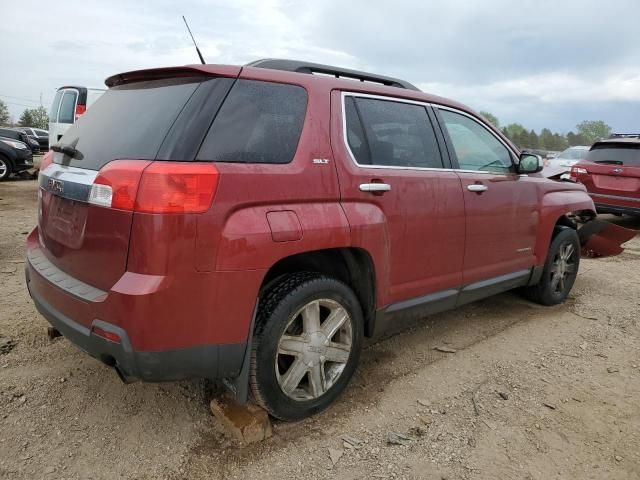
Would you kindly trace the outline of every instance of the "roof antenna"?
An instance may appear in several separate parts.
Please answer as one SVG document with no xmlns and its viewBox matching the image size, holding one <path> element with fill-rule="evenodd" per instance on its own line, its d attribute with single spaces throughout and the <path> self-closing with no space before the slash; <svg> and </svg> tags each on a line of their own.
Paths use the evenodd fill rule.
<svg viewBox="0 0 640 480">
<path fill-rule="evenodd" d="M 197 45 L 189 26 L 186 19 L 184 15 L 182 17 L 185 24 L 191 37 L 195 47 L 200 60 L 202 64 L 205 64 L 205 61 Z"/>
</svg>

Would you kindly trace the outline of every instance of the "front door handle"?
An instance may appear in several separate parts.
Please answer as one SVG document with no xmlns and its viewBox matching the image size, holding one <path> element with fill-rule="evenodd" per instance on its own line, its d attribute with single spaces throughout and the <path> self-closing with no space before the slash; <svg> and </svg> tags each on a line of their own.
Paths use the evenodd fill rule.
<svg viewBox="0 0 640 480">
<path fill-rule="evenodd" d="M 384 183 L 364 183 L 359 186 L 360 191 L 365 192 L 386 192 L 391 190 L 391 185 Z"/>
<path fill-rule="evenodd" d="M 479 194 L 484 192 L 488 190 L 488 187 L 484 185 L 480 184 L 471 184 L 467 186 L 467 189 L 472 192 L 479 193 Z"/>
</svg>

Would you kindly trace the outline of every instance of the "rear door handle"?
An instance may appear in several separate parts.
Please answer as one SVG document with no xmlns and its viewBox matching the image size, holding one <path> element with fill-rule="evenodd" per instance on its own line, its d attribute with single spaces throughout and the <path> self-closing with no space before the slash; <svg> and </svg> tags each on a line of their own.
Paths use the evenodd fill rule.
<svg viewBox="0 0 640 480">
<path fill-rule="evenodd" d="M 360 191 L 365 192 L 386 192 L 391 190 L 391 185 L 384 183 L 364 183 L 359 186 Z"/>
<path fill-rule="evenodd" d="M 467 189 L 472 192 L 479 193 L 480 193 L 484 192 L 488 190 L 488 187 L 484 185 L 480 184 L 471 184 L 467 186 Z"/>
</svg>

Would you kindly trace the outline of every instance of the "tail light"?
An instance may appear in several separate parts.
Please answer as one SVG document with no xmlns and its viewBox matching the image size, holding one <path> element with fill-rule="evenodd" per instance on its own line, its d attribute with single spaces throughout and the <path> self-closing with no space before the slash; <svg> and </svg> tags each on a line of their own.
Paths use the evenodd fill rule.
<svg viewBox="0 0 640 480">
<path fill-rule="evenodd" d="M 49 151 L 42 157 L 39 169 L 40 172 L 45 170 L 49 165 L 53 163 L 53 152 Z"/>
<path fill-rule="evenodd" d="M 571 167 L 570 175 L 570 179 L 575 182 L 577 182 L 579 178 L 579 175 L 586 174 L 588 174 L 588 170 L 584 168 L 580 167 L 572 166 L 574 167 Z"/>
<path fill-rule="evenodd" d="M 177 162 L 155 162 L 136 160 L 117 160 L 109 163 L 101 169 L 93 184 L 90 192 L 89 203 L 100 206 L 145 213 L 203 213 L 210 207 L 217 188 L 219 173 L 213 164 Z"/>
<path fill-rule="evenodd" d="M 86 112 L 86 105 L 81 104 L 77 104 L 76 106 L 75 113 L 75 120 L 77 120 L 80 116 Z"/>
</svg>

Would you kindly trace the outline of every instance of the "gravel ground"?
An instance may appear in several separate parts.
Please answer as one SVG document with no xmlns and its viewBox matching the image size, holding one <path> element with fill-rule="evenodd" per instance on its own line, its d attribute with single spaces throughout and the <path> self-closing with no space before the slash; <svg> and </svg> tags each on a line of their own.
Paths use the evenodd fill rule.
<svg viewBox="0 0 640 480">
<path fill-rule="evenodd" d="M 407 332 L 368 347 L 350 387 L 334 407 L 311 419 L 293 424 L 274 423 L 274 437 L 255 446 L 241 447 L 228 437 L 209 412 L 207 402 L 212 391 L 202 382 L 124 385 L 111 370 L 81 352 L 62 338 L 50 342 L 45 335 L 46 324 L 29 301 L 23 279 L 23 240 L 36 221 L 36 181 L 15 179 L 0 185 L 0 478 L 21 479 L 44 478 L 97 479 L 270 478 L 527 479 L 640 479 L 640 236 L 630 242 L 624 254 L 610 259 L 584 260 L 570 300 L 563 305 L 547 309 L 530 303 L 511 292 L 427 319 Z M 618 223 L 640 230 L 640 221 L 611 218 Z M 455 350 L 452 354 L 438 351 L 435 346 Z"/>
</svg>

